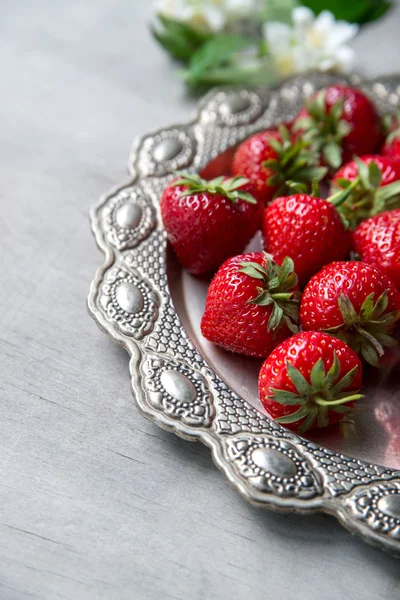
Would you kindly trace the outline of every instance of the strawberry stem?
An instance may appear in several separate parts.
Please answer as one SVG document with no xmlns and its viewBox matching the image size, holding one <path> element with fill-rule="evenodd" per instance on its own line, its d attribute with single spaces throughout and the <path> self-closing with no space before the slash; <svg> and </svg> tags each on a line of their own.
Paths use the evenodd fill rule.
<svg viewBox="0 0 400 600">
<path fill-rule="evenodd" d="M 321 398 L 318 398 L 314 399 L 315 403 L 321 406 L 329 407 L 343 404 L 361 399 L 364 396 L 361 394 L 354 394 L 346 397 L 342 399 L 334 400 L 325 400 Z"/>
</svg>

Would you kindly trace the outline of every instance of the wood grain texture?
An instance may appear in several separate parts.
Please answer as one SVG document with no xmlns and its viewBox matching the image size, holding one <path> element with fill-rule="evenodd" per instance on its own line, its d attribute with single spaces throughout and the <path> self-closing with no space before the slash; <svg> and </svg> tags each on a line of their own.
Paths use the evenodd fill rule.
<svg viewBox="0 0 400 600">
<path fill-rule="evenodd" d="M 271 600 L 276 598 L 313 600 L 398 598 L 400 563 L 347 534 L 334 520 L 324 516 L 303 517 L 266 512 L 245 503 L 215 468 L 206 447 L 182 441 L 142 418 L 130 395 L 126 353 L 112 344 L 88 317 L 85 304 L 89 283 L 102 259 L 90 235 L 88 209 L 110 187 L 123 181 L 132 138 L 165 124 L 186 119 L 194 109 L 162 52 L 154 45 L 145 27 L 151 16 L 150 2 L 135 0 L 72 0 L 68 2 L 1 2 L 0 37 L 0 273 L 0 402 L 1 485 L 0 498 L 0 598 L 6 600 L 148 599 Z M 400 10 L 396 9 L 388 18 L 364 30 L 356 42 L 362 69 L 371 75 L 398 70 Z"/>
</svg>

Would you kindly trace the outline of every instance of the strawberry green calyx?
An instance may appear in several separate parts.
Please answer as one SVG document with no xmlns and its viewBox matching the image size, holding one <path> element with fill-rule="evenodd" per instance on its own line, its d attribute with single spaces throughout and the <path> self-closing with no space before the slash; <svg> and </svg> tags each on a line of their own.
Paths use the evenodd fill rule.
<svg viewBox="0 0 400 600">
<path fill-rule="evenodd" d="M 358 177 L 353 181 L 342 178 L 335 180 L 335 187 L 340 191 L 348 189 L 352 191 L 338 209 L 341 214 L 348 222 L 350 227 L 354 228 L 363 220 L 384 211 L 400 208 L 400 181 L 396 181 L 387 185 L 380 187 L 382 180 L 382 171 L 376 162 L 372 161 L 368 164 L 357 158 L 355 158 L 358 168 Z"/>
<path fill-rule="evenodd" d="M 356 353 L 361 355 L 367 362 L 374 366 L 378 365 L 379 359 L 383 356 L 385 347 L 392 347 L 397 345 L 396 340 L 390 335 L 400 318 L 400 311 L 385 313 L 388 303 L 388 289 L 374 302 L 373 293 L 367 296 L 362 305 L 359 314 L 355 311 L 353 304 L 345 294 L 341 294 L 338 300 L 338 304 L 344 321 L 343 325 L 327 329 L 325 332 L 340 339 L 349 345 Z"/>
<path fill-rule="evenodd" d="M 211 180 L 202 179 L 199 175 L 186 173 L 176 173 L 179 178 L 171 183 L 171 186 L 185 186 L 187 189 L 180 194 L 180 198 L 201 193 L 207 193 L 213 195 L 221 195 L 235 203 L 242 200 L 251 204 L 256 204 L 257 200 L 249 193 L 241 189 L 245 185 L 249 183 L 249 179 L 240 176 L 229 178 L 221 176 Z"/>
<path fill-rule="evenodd" d="M 268 142 L 277 155 L 277 159 L 273 158 L 264 161 L 262 165 L 275 173 L 267 179 L 267 185 L 277 187 L 274 198 L 289 193 L 306 193 L 310 191 L 312 181 L 315 180 L 319 181 L 327 174 L 327 168 L 319 166 L 319 155 L 308 141 L 300 138 L 294 142 L 289 131 L 285 126 L 281 125 L 279 130 L 281 141 L 271 138 Z"/>
<path fill-rule="evenodd" d="M 322 357 L 315 363 L 310 374 L 310 383 L 306 379 L 302 373 L 289 362 L 286 363 L 288 375 L 297 391 L 296 393 L 272 388 L 270 398 L 281 405 L 300 405 L 298 410 L 291 414 L 277 418 L 276 421 L 282 424 L 289 424 L 304 419 L 298 431 L 303 433 L 315 425 L 319 428 L 326 427 L 329 423 L 329 410 L 345 415 L 352 411 L 352 407 L 343 405 L 359 400 L 363 397 L 358 391 L 345 391 L 352 383 L 359 367 L 356 366 L 339 379 L 341 365 L 335 351 L 334 358 L 331 368 L 326 372 Z"/>
<path fill-rule="evenodd" d="M 298 278 L 294 270 L 294 261 L 289 257 L 285 257 L 280 267 L 269 254 L 263 252 L 265 260 L 265 267 L 258 263 L 250 261 L 241 263 L 239 271 L 247 275 L 260 281 L 260 285 L 257 289 L 257 296 L 248 300 L 248 302 L 262 306 L 272 306 L 272 311 L 268 323 L 268 331 L 275 331 L 284 321 L 292 333 L 298 333 L 299 309 L 301 293 L 292 289 L 297 285 Z"/>
<path fill-rule="evenodd" d="M 400 111 L 398 111 L 396 115 L 391 114 L 387 114 L 383 115 L 382 120 L 382 125 L 384 132 L 386 136 L 386 143 L 390 144 L 395 138 L 400 137 L 400 126 L 398 125 L 400 122 Z"/>
<path fill-rule="evenodd" d="M 344 99 L 342 98 L 332 105 L 329 111 L 327 111 L 325 97 L 326 95 L 325 90 L 321 90 L 312 100 L 306 100 L 305 105 L 308 115 L 296 120 L 294 127 L 294 131 L 301 131 L 303 139 L 314 144 L 317 150 L 321 153 L 326 164 L 333 169 L 337 169 L 342 163 L 342 153 L 341 142 L 350 132 L 352 128 L 351 124 L 342 118 L 343 114 Z"/>
</svg>

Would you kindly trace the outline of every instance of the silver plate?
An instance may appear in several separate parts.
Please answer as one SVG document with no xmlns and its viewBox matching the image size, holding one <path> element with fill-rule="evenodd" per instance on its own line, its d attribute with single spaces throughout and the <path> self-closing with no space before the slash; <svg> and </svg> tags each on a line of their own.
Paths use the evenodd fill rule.
<svg viewBox="0 0 400 600">
<path fill-rule="evenodd" d="M 168 247 L 159 212 L 159 200 L 162 190 L 178 168 L 198 173 L 222 153 L 229 159 L 229 149 L 256 131 L 290 119 L 297 113 L 306 95 L 339 79 L 335 75 L 309 74 L 288 80 L 277 90 L 235 88 L 212 91 L 200 104 L 197 116 L 192 122 L 168 127 L 145 136 L 136 142 L 130 158 L 131 180 L 104 197 L 91 213 L 92 228 L 98 244 L 105 254 L 105 263 L 98 271 L 92 284 L 88 301 L 89 311 L 100 327 L 117 343 L 125 347 L 131 356 L 130 371 L 133 394 L 142 412 L 161 426 L 187 439 L 201 441 L 210 447 L 216 464 L 247 500 L 267 507 L 299 511 L 322 511 L 335 515 L 344 526 L 369 542 L 400 555 L 400 440 L 399 361 L 395 355 L 381 372 L 371 373 L 366 385 L 366 398 L 357 417 L 356 432 L 344 440 L 335 429 L 307 439 L 295 435 L 270 420 L 263 411 L 257 396 L 257 361 L 229 355 L 207 343 L 200 335 L 199 325 L 207 283 L 182 271 Z M 368 93 L 382 112 L 395 112 L 400 102 L 400 75 L 372 81 L 351 80 Z"/>
</svg>

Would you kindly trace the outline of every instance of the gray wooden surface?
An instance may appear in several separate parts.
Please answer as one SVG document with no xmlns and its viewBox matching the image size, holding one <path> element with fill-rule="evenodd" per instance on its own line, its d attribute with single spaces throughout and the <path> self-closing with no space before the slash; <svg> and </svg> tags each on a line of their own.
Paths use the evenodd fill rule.
<svg viewBox="0 0 400 600">
<path fill-rule="evenodd" d="M 142 418 L 130 396 L 126 354 L 108 340 L 88 317 L 85 305 L 89 282 L 102 259 L 91 238 L 87 212 L 98 196 L 123 179 L 132 137 L 188 116 L 194 108 L 173 76 L 168 61 L 151 40 L 145 27 L 150 15 L 150 2 L 137 0 L 5 1 L 0 2 L 0 270 L 0 396 L 1 400 L 0 599 L 202 599 L 311 600 L 399 598 L 400 563 L 350 536 L 332 518 L 275 514 L 248 506 L 217 472 L 205 447 L 180 440 Z M 398 70 L 400 11 L 363 32 L 356 42 L 362 69 L 371 74 Z"/>
</svg>

